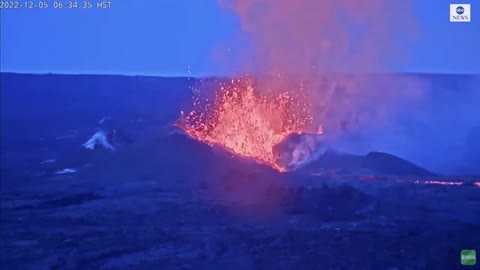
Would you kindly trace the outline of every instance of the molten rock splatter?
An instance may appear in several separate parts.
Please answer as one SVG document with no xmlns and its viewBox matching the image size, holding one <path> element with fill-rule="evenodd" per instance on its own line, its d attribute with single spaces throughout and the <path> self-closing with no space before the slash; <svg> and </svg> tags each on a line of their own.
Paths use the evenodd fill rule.
<svg viewBox="0 0 480 270">
<path fill-rule="evenodd" d="M 182 111 L 182 117 L 178 124 L 190 136 L 211 145 L 220 145 L 241 156 L 253 158 L 283 172 L 285 168 L 278 165 L 278 158 L 272 149 L 289 135 L 303 133 L 312 123 L 313 119 L 307 105 L 297 93 L 301 93 L 301 91 L 284 92 L 272 95 L 260 94 L 254 87 L 253 80 L 248 78 L 234 79 L 228 83 L 221 83 L 214 100 L 194 98 L 194 110 L 187 114 Z"/>
</svg>

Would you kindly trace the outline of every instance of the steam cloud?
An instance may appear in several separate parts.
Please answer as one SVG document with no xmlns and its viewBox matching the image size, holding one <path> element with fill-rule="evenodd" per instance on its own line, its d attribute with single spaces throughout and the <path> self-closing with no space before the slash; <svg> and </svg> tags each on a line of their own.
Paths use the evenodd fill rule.
<svg viewBox="0 0 480 270">
<path fill-rule="evenodd" d="M 390 70 L 403 59 L 407 59 L 410 46 L 418 36 L 418 32 L 409 1 L 397 1 L 375 0 L 370 1 L 348 0 L 300 0 L 296 1 L 284 0 L 218 0 L 222 6 L 235 12 L 239 17 L 242 31 L 238 39 L 230 43 L 228 49 L 235 59 L 241 59 L 236 63 L 238 72 L 251 72 L 262 75 L 259 89 L 263 89 L 283 91 L 301 84 L 309 99 L 316 118 L 311 128 L 313 132 L 320 125 L 324 125 L 328 133 L 337 132 L 344 126 L 383 122 L 398 106 L 422 96 L 416 79 L 393 76 L 386 79 L 372 81 L 369 72 L 382 72 Z M 246 40 L 246 43 L 237 43 L 238 40 Z M 405 85 L 403 89 L 397 88 L 400 84 Z M 338 75 L 348 73 L 356 75 Z"/>
<path fill-rule="evenodd" d="M 264 91 L 284 91 L 292 88 L 298 91 L 304 91 L 310 103 L 314 121 L 308 131 L 314 133 L 321 125 L 329 136 L 345 138 L 345 134 L 352 133 L 387 123 L 402 105 L 408 104 L 411 106 L 423 97 L 421 82 L 413 77 L 388 75 L 380 77 L 370 75 L 371 71 L 380 72 L 389 71 L 402 60 L 407 59 L 409 48 L 418 36 L 417 30 L 409 1 L 396 1 L 374 0 L 370 1 L 348 0 L 300 0 L 296 1 L 284 0 L 219 0 L 220 4 L 238 16 L 242 30 L 238 37 L 227 45 L 230 57 L 224 60 L 236 59 L 236 72 L 262 74 L 257 78 L 258 88 Z M 305 156 L 297 151 L 295 156 L 303 156 L 302 160 L 306 160 Z M 312 144 L 306 141 L 306 145 Z"/>
<path fill-rule="evenodd" d="M 385 60 L 403 59 L 408 50 L 408 42 L 418 35 L 412 14 L 409 1 L 397 1 L 375 0 L 368 1 L 352 0 L 300 0 L 296 1 L 284 0 L 218 0 L 222 6 L 234 11 L 239 17 L 242 31 L 241 35 L 246 35 L 251 50 L 247 52 L 238 50 L 233 54 L 241 54 L 243 62 L 239 63 L 244 68 L 272 74 L 283 73 L 293 74 L 311 79 L 317 76 L 319 71 L 381 71 Z M 235 48 L 235 44 L 229 44 L 232 49 L 243 49 L 245 44 L 238 44 L 242 47 Z"/>
<path fill-rule="evenodd" d="M 480 97 L 475 90 L 480 84 L 478 77 L 458 78 L 459 82 L 445 82 L 453 78 L 426 77 L 409 74 L 395 75 L 390 72 L 401 66 L 408 66 L 408 60 L 415 43 L 421 41 L 421 32 L 413 14 L 413 1 L 363 0 L 217 0 L 221 6 L 237 15 L 242 29 L 237 36 L 216 50 L 217 65 L 234 70 L 235 75 L 248 74 L 262 74 L 257 78 L 258 89 L 280 92 L 292 88 L 305 92 L 311 104 L 315 119 L 310 131 L 314 133 L 321 124 L 329 144 L 336 149 L 363 154 L 369 151 L 387 151 L 439 172 L 455 173 L 459 171 L 479 173 L 480 151 L 478 140 L 480 125 L 478 105 Z M 309 153 L 319 153 L 312 150 L 310 137 L 303 145 L 298 145 L 295 152 L 296 158 L 303 161 L 312 159 Z M 455 89 L 441 89 L 453 83 Z"/>
</svg>

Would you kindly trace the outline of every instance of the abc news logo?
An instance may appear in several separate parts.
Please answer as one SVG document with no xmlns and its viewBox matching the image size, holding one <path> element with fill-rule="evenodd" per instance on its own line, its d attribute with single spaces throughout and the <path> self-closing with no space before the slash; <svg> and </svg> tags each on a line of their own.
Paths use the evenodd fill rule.
<svg viewBox="0 0 480 270">
<path fill-rule="evenodd" d="M 471 17 L 470 12 L 471 12 L 470 5 L 471 4 L 450 4 L 450 22 L 469 22 L 471 21 Z"/>
</svg>

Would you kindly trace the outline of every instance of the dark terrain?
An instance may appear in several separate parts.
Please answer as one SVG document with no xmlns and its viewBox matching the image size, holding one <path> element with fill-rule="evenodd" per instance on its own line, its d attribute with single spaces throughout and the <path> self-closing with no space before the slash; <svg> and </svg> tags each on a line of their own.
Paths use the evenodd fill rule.
<svg viewBox="0 0 480 270">
<path fill-rule="evenodd" d="M 23 75 L 2 73 L 1 78 L 1 250 L 1 269 L 290 269 L 476 269 L 460 265 L 460 251 L 464 249 L 480 249 L 480 187 L 474 185 L 480 178 L 473 176 L 454 177 L 439 174 L 388 153 L 374 152 L 355 155 L 327 153 L 302 170 L 282 174 L 251 160 L 234 157 L 224 150 L 210 147 L 187 137 L 171 125 L 178 118 L 180 110 L 190 102 L 190 87 L 198 79 L 111 76 Z M 132 141 L 112 151 L 105 149 L 88 150 L 81 146 L 104 124 L 120 130 Z M 450 82 L 455 87 L 456 76 L 424 75 L 435 83 Z M 461 181 L 462 185 L 431 185 L 425 182 L 432 179 L 443 181 Z M 60 173 L 66 167 L 76 172 Z"/>
</svg>

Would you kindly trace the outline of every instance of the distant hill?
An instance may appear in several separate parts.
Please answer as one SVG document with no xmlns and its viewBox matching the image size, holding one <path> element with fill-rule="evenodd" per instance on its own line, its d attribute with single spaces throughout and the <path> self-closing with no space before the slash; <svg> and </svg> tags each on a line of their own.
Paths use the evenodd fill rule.
<svg viewBox="0 0 480 270">
<path fill-rule="evenodd" d="M 48 148 L 57 143 L 46 139 L 53 138 L 71 138 L 73 143 L 81 145 L 93 135 L 101 119 L 108 117 L 115 126 L 132 133 L 134 137 L 167 125 L 178 119 L 180 111 L 191 106 L 191 87 L 202 83 L 204 89 L 213 89 L 217 82 L 228 78 L 150 77 L 146 76 L 27 74 L 0 73 L 0 112 L 2 153 L 22 153 L 36 147 Z M 479 109 L 480 99 L 480 75 L 434 74 L 410 74 L 406 72 L 405 76 L 414 76 L 422 80 L 428 88 L 425 104 L 414 112 L 399 119 L 395 119 L 389 130 L 376 130 L 370 134 L 366 134 L 368 141 L 382 142 L 381 147 L 366 149 L 365 153 L 375 150 L 391 153 L 409 160 L 433 171 L 441 170 L 458 173 L 480 173 L 480 140 L 475 139 L 480 127 Z M 374 157 L 366 155 L 365 160 L 378 159 L 390 163 L 391 159 L 374 154 Z M 373 78 L 382 78 L 392 74 L 369 74 Z M 382 149 L 386 144 L 391 149 Z"/>
</svg>

